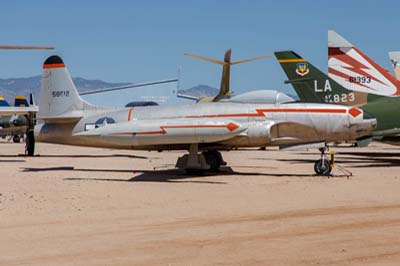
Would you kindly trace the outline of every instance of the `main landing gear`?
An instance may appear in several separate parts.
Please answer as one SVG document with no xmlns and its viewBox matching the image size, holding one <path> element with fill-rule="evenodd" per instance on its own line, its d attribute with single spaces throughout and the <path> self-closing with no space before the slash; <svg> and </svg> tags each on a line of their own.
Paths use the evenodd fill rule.
<svg viewBox="0 0 400 266">
<path fill-rule="evenodd" d="M 185 154 L 184 156 L 178 158 L 176 165 L 177 168 L 182 169 L 189 171 L 198 170 L 206 170 L 217 171 L 221 165 L 225 165 L 227 164 L 223 159 L 221 153 L 215 150 L 205 151 L 199 154 L 198 148 L 198 144 L 190 144 L 189 154 Z"/>
<path fill-rule="evenodd" d="M 14 138 L 12 138 L 14 143 L 20 143 L 21 139 L 21 137 L 17 134 L 12 137 Z"/>
<path fill-rule="evenodd" d="M 333 155 L 331 155 L 331 160 L 328 159 L 325 152 L 326 152 L 326 148 L 324 147 L 325 148 L 320 148 L 319 150 L 321 153 L 321 159 L 317 160 L 314 165 L 314 170 L 317 175 L 320 175 L 329 176 L 332 170 L 333 164 Z"/>
<path fill-rule="evenodd" d="M 36 118 L 34 113 L 30 113 L 27 117 L 28 123 L 28 127 L 26 131 L 25 146 L 25 155 L 30 156 L 34 156 L 35 147 L 34 128 L 36 122 Z"/>
</svg>

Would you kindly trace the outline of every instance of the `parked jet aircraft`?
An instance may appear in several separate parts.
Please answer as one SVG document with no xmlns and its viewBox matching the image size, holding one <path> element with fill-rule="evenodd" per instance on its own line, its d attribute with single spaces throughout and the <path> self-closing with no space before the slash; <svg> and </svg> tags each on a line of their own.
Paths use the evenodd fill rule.
<svg viewBox="0 0 400 266">
<path fill-rule="evenodd" d="M 292 84 L 301 101 L 336 103 L 359 107 L 364 110 L 364 118 L 374 116 L 377 120 L 378 124 L 376 129 L 373 133 L 374 139 L 393 144 L 400 145 L 400 121 L 397 116 L 400 104 L 400 97 L 392 97 L 372 94 L 356 90 L 364 85 L 363 81 L 371 86 L 372 80 L 377 80 L 373 75 L 359 76 L 348 76 L 347 78 L 355 83 L 354 90 L 345 88 L 336 81 L 329 77 L 300 56 L 292 51 L 285 51 L 281 52 L 276 52 L 275 55 L 289 79 L 285 82 Z M 364 71 L 369 72 L 370 70 L 362 68 L 355 70 L 349 66 L 354 71 L 360 72 Z M 360 67 L 355 61 L 351 61 L 356 67 Z M 334 50 L 336 55 L 341 54 L 339 50 Z M 344 85 L 349 82 L 341 80 Z"/>
<path fill-rule="evenodd" d="M 296 103 L 262 104 L 234 103 L 227 102 L 162 106 L 151 106 L 139 108 L 105 108 L 93 105 L 81 99 L 60 56 L 51 56 L 43 64 L 41 95 L 38 118 L 44 122 L 35 128 L 36 141 L 85 146 L 146 150 L 188 150 L 189 154 L 178 159 L 177 167 L 185 169 L 218 169 L 224 162 L 218 150 L 229 150 L 236 147 L 249 147 L 294 145 L 356 139 L 369 134 L 376 124 L 376 119 L 365 116 L 359 108 L 317 103 Z M 315 168 L 317 173 L 326 174 L 330 172 L 329 161 L 323 159 L 316 161 Z"/>
</svg>

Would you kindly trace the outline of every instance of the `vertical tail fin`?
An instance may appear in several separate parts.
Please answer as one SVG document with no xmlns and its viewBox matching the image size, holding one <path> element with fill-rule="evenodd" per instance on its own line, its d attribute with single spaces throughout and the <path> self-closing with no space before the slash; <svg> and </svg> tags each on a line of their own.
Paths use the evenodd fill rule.
<svg viewBox="0 0 400 266">
<path fill-rule="evenodd" d="M 343 87 L 324 73 L 293 51 L 283 51 L 274 53 L 276 57 L 288 78 L 288 80 L 284 83 L 291 83 L 301 101 L 305 101 L 309 102 L 313 101 L 333 103 L 338 103 L 350 105 L 356 105 L 358 106 L 366 102 L 367 95 L 363 93 L 356 93 L 348 90 Z"/>
<path fill-rule="evenodd" d="M 40 96 L 38 119 L 55 121 L 56 122 L 66 122 L 69 120 L 76 120 L 82 117 L 82 111 L 87 107 L 92 106 L 81 99 L 76 88 L 62 59 L 58 56 L 51 56 L 45 61 L 43 66 L 42 81 Z"/>
<path fill-rule="evenodd" d="M 400 82 L 387 71 L 345 39 L 334 31 L 328 31 L 328 72 L 330 77 L 347 89 L 379 95 L 390 96 L 396 96 L 400 95 Z"/>
<path fill-rule="evenodd" d="M 0 107 L 5 107 L 10 106 L 6 100 L 2 97 L 0 97 Z"/>
<path fill-rule="evenodd" d="M 29 104 L 25 96 L 16 96 L 15 99 L 14 106 L 19 107 L 29 107 Z"/>
<path fill-rule="evenodd" d="M 400 80 L 400 51 L 393 51 L 388 53 L 392 64 L 395 76 L 397 80 Z"/>
</svg>

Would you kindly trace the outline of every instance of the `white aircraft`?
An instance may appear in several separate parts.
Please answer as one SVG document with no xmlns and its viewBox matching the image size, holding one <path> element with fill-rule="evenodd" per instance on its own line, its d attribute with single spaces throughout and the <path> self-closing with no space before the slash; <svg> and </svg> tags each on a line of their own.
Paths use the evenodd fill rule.
<svg viewBox="0 0 400 266">
<path fill-rule="evenodd" d="M 219 150 L 229 150 L 239 147 L 288 146 L 317 144 L 326 142 L 352 140 L 368 135 L 376 125 L 376 119 L 364 117 L 363 111 L 357 108 L 321 103 L 300 103 L 296 102 L 275 104 L 228 102 L 162 106 L 151 106 L 139 108 L 106 108 L 93 105 L 81 99 L 60 56 L 51 56 L 45 62 L 43 66 L 41 94 L 38 117 L 43 123 L 35 126 L 36 141 L 72 145 L 140 150 L 188 150 L 189 154 L 179 158 L 176 166 L 185 170 L 202 169 L 210 169 L 215 170 L 225 163 Z M 319 174 L 329 174 L 331 170 L 330 163 L 323 157 L 315 162 L 315 171 Z"/>
</svg>

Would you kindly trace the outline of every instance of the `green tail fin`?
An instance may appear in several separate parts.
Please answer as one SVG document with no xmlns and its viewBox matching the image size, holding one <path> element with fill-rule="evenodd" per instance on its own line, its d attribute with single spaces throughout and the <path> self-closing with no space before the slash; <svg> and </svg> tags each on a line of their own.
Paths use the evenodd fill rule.
<svg viewBox="0 0 400 266">
<path fill-rule="evenodd" d="M 278 61 L 289 79 L 284 83 L 291 83 L 301 101 L 312 102 L 310 101 L 319 102 L 340 103 L 353 105 L 351 102 L 355 101 L 353 93 L 343 87 L 324 73 L 315 67 L 293 51 L 283 51 L 274 53 Z"/>
</svg>

